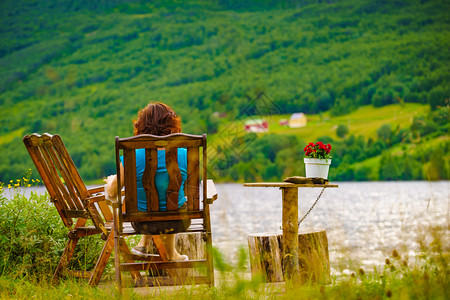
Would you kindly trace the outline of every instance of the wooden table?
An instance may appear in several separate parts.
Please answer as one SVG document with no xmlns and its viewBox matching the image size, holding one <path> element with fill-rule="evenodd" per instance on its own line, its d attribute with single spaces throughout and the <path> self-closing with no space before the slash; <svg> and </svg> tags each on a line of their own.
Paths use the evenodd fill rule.
<svg viewBox="0 0 450 300">
<path fill-rule="evenodd" d="M 259 183 L 244 183 L 244 187 L 279 187 L 282 191 L 282 220 L 283 242 L 283 254 L 282 263 L 285 273 L 285 280 L 291 280 L 295 281 L 299 271 L 298 246 L 298 188 L 303 187 L 310 187 L 314 188 L 318 187 L 327 188 L 336 188 L 339 186 L 335 184 L 296 184 L 284 182 L 263 182 Z"/>
</svg>

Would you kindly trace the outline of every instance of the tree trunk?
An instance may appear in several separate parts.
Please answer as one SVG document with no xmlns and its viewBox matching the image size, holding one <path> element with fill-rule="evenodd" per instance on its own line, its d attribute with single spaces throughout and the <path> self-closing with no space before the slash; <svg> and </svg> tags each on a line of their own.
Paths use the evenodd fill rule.
<svg viewBox="0 0 450 300">
<path fill-rule="evenodd" d="M 313 282 L 320 283 L 328 283 L 330 280 L 330 270 L 327 235 L 325 229 L 307 229 L 299 231 L 298 241 L 299 283 L 306 283 Z M 283 252 L 282 234 L 278 233 L 263 233 L 259 234 L 249 234 L 248 239 L 252 276 L 262 276 L 266 282 L 282 282 L 285 275 L 282 266 L 282 261 L 281 257 Z"/>
</svg>

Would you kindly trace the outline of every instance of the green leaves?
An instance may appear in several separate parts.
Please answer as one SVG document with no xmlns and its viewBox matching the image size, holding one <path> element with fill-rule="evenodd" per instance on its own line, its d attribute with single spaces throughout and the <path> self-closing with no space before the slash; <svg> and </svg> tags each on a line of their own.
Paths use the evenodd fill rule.
<svg viewBox="0 0 450 300">
<path fill-rule="evenodd" d="M 68 229 L 64 226 L 56 209 L 49 200 L 47 194 L 42 195 L 32 192 L 29 196 L 25 196 L 23 187 L 3 188 L 0 193 L 0 275 L 19 276 L 37 276 L 42 279 L 52 276 L 66 243 Z M 75 268 L 87 270 L 93 267 L 101 250 L 102 240 L 97 236 L 82 239 L 76 249 L 74 257 L 70 263 Z"/>
</svg>

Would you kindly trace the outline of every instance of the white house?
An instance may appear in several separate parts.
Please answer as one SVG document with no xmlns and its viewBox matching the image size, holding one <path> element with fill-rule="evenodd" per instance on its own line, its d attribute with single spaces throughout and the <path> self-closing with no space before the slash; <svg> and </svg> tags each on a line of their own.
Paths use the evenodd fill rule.
<svg viewBox="0 0 450 300">
<path fill-rule="evenodd" d="M 303 113 L 295 113 L 293 114 L 292 114 L 289 120 L 289 127 L 293 128 L 297 128 L 304 127 L 307 125 L 307 119 L 305 114 Z"/>
</svg>

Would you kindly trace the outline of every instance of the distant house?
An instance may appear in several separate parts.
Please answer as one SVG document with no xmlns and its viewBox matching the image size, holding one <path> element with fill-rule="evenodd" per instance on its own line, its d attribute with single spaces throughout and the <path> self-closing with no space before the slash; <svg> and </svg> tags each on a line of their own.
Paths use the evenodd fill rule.
<svg viewBox="0 0 450 300">
<path fill-rule="evenodd" d="M 289 127 L 294 128 L 298 128 L 303 127 L 307 125 L 307 119 L 305 114 L 303 113 L 295 113 L 293 114 L 292 114 L 289 120 Z"/>
<path fill-rule="evenodd" d="M 267 132 L 268 130 L 268 123 L 266 120 L 262 119 L 253 119 L 245 122 L 245 126 L 244 128 L 246 132 Z"/>
<path fill-rule="evenodd" d="M 283 119 L 279 120 L 279 125 L 282 126 L 287 126 L 289 125 L 289 121 L 286 119 Z"/>
</svg>

